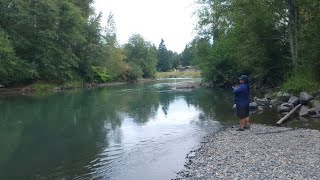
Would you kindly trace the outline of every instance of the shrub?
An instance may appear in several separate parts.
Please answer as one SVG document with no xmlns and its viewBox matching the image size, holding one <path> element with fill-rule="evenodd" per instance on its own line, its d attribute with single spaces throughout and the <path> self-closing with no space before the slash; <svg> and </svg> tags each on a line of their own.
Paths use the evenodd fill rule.
<svg viewBox="0 0 320 180">
<path fill-rule="evenodd" d="M 102 67 L 98 67 L 94 66 L 92 67 L 93 77 L 93 81 L 97 83 L 105 83 L 110 81 L 110 79 L 107 71 L 106 68 Z"/>
<path fill-rule="evenodd" d="M 319 89 L 320 86 L 319 85 L 315 77 L 312 72 L 308 71 L 304 71 L 300 70 L 302 71 L 297 71 L 293 74 L 284 82 L 283 87 L 284 90 L 290 93 L 297 94 L 298 94 L 303 91 L 310 92 L 312 92 Z"/>
</svg>

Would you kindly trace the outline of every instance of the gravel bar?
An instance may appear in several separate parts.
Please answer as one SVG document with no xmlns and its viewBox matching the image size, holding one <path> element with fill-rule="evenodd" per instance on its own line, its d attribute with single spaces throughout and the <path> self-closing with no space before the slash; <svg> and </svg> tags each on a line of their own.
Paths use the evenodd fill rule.
<svg viewBox="0 0 320 180">
<path fill-rule="evenodd" d="M 175 180 L 204 179 L 294 179 L 320 179 L 320 131 L 307 129 L 295 129 L 284 127 L 276 127 L 254 124 L 250 130 L 239 132 L 232 128 L 228 128 L 215 134 L 205 137 L 199 148 L 190 152 L 186 158 L 185 169 L 177 174 Z"/>
</svg>

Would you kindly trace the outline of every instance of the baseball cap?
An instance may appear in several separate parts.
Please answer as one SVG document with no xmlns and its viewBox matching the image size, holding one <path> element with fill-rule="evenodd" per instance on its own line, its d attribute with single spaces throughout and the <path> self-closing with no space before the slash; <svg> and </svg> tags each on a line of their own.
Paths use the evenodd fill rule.
<svg viewBox="0 0 320 180">
<path fill-rule="evenodd" d="M 246 75 L 241 75 L 239 78 L 239 80 L 244 80 L 242 81 L 248 82 L 248 76 Z"/>
</svg>

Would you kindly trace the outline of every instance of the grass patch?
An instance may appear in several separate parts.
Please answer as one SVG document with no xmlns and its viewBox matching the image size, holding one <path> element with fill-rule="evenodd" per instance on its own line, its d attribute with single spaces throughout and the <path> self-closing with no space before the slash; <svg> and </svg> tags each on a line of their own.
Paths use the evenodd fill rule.
<svg viewBox="0 0 320 180">
<path fill-rule="evenodd" d="M 83 84 L 85 84 L 81 81 L 68 81 L 70 82 L 65 82 L 61 85 L 59 86 L 63 89 L 67 89 L 76 88 L 83 87 Z"/>
<path fill-rule="evenodd" d="M 295 94 L 299 94 L 301 92 L 308 92 L 310 93 L 319 91 L 320 87 L 320 86 L 315 77 L 310 73 L 309 73 L 303 72 L 305 73 L 296 73 L 287 79 L 283 85 L 283 90 L 285 90 L 287 92 Z"/>
<path fill-rule="evenodd" d="M 55 84 L 48 84 L 42 83 L 38 83 L 36 84 L 31 85 L 31 87 L 30 87 L 33 91 L 41 93 L 42 92 L 46 92 L 51 90 L 55 88 L 56 87 L 58 86 Z"/>
<path fill-rule="evenodd" d="M 156 74 L 156 78 L 200 78 L 201 76 L 201 75 L 200 71 L 175 71 L 177 72 L 171 71 L 173 72 L 157 72 Z"/>
</svg>

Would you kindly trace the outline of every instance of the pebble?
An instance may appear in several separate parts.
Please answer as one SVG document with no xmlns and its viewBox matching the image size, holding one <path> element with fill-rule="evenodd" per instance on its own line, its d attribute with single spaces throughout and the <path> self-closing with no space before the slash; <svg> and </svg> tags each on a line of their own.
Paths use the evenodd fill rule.
<svg viewBox="0 0 320 180">
<path fill-rule="evenodd" d="M 284 127 L 277 127 L 255 124 L 253 124 L 250 130 L 239 132 L 232 128 L 228 128 L 218 133 L 207 136 L 204 143 L 198 148 L 190 153 L 192 160 L 187 158 L 188 167 L 177 174 L 174 180 L 226 179 L 302 179 L 320 179 L 320 131 L 307 129 L 295 129 Z"/>
</svg>

